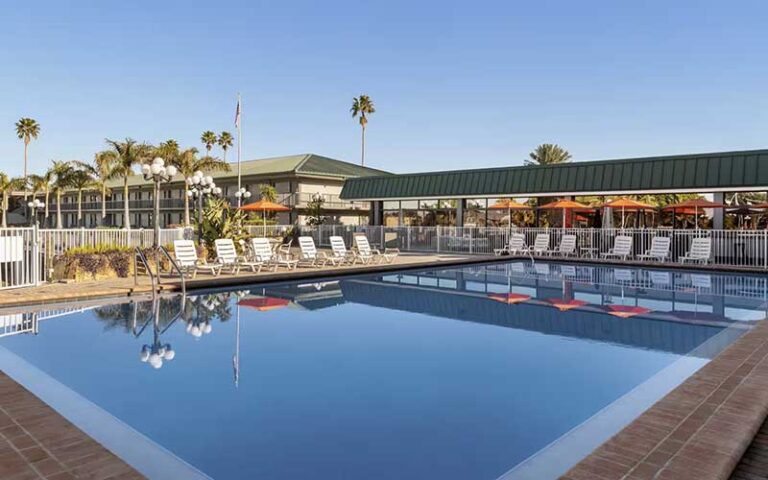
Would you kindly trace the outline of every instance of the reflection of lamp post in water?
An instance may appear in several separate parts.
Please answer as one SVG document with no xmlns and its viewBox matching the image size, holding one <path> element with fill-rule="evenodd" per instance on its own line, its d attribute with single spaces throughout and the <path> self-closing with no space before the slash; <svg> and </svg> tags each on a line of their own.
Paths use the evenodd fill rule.
<svg viewBox="0 0 768 480">
<path fill-rule="evenodd" d="M 151 345 L 144 344 L 141 349 L 140 359 L 143 363 L 147 363 L 156 369 L 162 368 L 164 361 L 170 361 L 174 359 L 176 353 L 172 348 L 170 343 L 163 343 L 160 338 L 181 315 L 181 311 L 175 315 L 173 319 L 164 329 L 160 330 L 160 301 L 157 297 L 152 300 L 152 311 L 149 319 L 137 332 L 137 307 L 134 302 L 133 335 L 139 338 L 151 319 L 153 327 L 153 340 Z M 181 295 L 182 309 L 186 300 L 185 296 Z"/>
<path fill-rule="evenodd" d="M 234 384 L 237 389 L 239 387 L 240 365 L 240 309 L 239 300 L 249 293 L 248 291 L 236 291 L 235 294 L 238 299 L 236 307 L 236 327 L 235 350 L 233 357 L 233 368 Z"/>
</svg>

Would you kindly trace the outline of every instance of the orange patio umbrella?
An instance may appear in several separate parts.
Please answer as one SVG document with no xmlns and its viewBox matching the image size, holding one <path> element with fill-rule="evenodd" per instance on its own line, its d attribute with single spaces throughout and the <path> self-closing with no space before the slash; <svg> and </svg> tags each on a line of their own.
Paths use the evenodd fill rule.
<svg viewBox="0 0 768 480">
<path fill-rule="evenodd" d="M 607 313 L 614 316 L 622 318 L 629 318 L 634 316 L 651 312 L 648 308 L 636 306 L 614 305 L 609 305 L 606 309 Z"/>
<path fill-rule="evenodd" d="M 589 304 L 588 302 L 581 300 L 574 299 L 570 300 L 561 299 L 557 298 L 546 299 L 550 304 L 562 312 L 563 312 Z"/>
<path fill-rule="evenodd" d="M 508 293 L 506 294 L 489 294 L 488 297 L 492 300 L 496 301 L 510 305 L 524 302 L 532 298 L 528 295 L 513 293 Z"/>
<path fill-rule="evenodd" d="M 566 214 L 567 210 L 581 210 L 579 211 L 592 210 L 589 206 L 583 204 L 572 200 L 565 200 L 561 199 L 544 205 L 537 208 L 540 209 L 552 209 L 550 210 L 563 209 L 563 228 L 565 228 L 566 222 Z"/>
<path fill-rule="evenodd" d="M 677 210 L 688 210 L 693 209 L 695 218 L 698 219 L 698 213 L 700 209 L 715 208 L 725 208 L 725 204 L 710 201 L 703 198 L 697 198 L 664 207 L 664 210 L 672 210 L 673 216 Z M 698 222 L 696 219 L 696 229 L 698 229 Z"/>
<path fill-rule="evenodd" d="M 238 301 L 238 305 L 254 309 L 260 311 L 268 311 L 288 306 L 291 302 L 285 299 L 273 297 L 258 297 L 256 298 L 249 298 Z"/>
<path fill-rule="evenodd" d="M 503 199 L 492 205 L 487 208 L 490 209 L 507 210 L 508 215 L 509 219 L 509 224 L 511 228 L 511 210 L 527 210 L 533 207 L 516 202 L 511 199 Z"/>
<path fill-rule="evenodd" d="M 261 211 L 263 216 L 264 235 L 266 236 L 266 212 L 279 212 L 290 211 L 289 207 L 266 200 L 260 200 L 240 207 L 240 210 L 250 212 Z"/>
<path fill-rule="evenodd" d="M 621 208 L 622 221 L 621 225 L 623 229 L 625 222 L 625 209 L 636 210 L 654 210 L 654 206 L 641 202 L 623 197 L 612 200 L 602 205 L 603 208 Z"/>
</svg>

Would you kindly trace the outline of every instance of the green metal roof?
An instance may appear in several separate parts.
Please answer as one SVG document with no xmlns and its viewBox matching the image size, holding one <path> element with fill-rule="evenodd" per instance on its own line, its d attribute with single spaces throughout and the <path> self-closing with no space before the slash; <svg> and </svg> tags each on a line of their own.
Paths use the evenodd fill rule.
<svg viewBox="0 0 768 480">
<path fill-rule="evenodd" d="M 341 194 L 342 199 L 372 200 L 376 199 L 517 196 L 584 194 L 603 194 L 633 192 L 642 193 L 699 190 L 754 190 L 768 187 L 768 150 L 714 153 L 582 162 L 543 166 L 526 166 L 395 175 L 347 179 Z"/>
<path fill-rule="evenodd" d="M 391 175 L 387 172 L 346 162 L 310 153 L 305 154 L 241 161 L 241 177 L 259 176 L 268 178 L 272 176 L 286 175 L 305 176 L 336 177 L 343 180 L 350 177 Z M 218 180 L 237 178 L 237 163 L 230 163 L 231 170 L 227 172 L 210 172 L 211 177 Z M 149 186 L 150 182 L 145 181 L 142 175 L 136 174 L 128 178 L 128 186 Z M 109 182 L 109 188 L 117 188 L 123 186 L 123 178 L 118 178 Z M 173 179 L 179 182 L 184 179 L 179 175 Z"/>
</svg>

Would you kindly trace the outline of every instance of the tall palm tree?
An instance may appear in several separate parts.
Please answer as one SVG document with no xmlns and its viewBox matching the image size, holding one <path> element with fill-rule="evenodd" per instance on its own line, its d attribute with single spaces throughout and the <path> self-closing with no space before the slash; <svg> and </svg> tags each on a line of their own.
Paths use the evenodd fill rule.
<svg viewBox="0 0 768 480">
<path fill-rule="evenodd" d="M 200 158 L 197 157 L 198 150 L 195 148 L 189 148 L 180 152 L 173 164 L 178 170 L 178 171 L 185 179 L 193 176 L 196 171 L 230 171 L 229 164 L 217 158 L 206 155 Z M 184 186 L 184 222 L 185 226 L 190 226 L 189 203 L 189 198 L 188 194 L 189 186 L 185 181 Z"/>
<path fill-rule="evenodd" d="M 564 163 L 568 162 L 571 158 L 571 154 L 566 150 L 556 144 L 540 144 L 534 151 L 529 154 L 530 159 L 526 160 L 526 165 L 548 165 Z"/>
<path fill-rule="evenodd" d="M 0 201 L 0 210 L 2 213 L 2 222 L 1 226 L 4 228 L 7 227 L 7 214 L 9 206 L 9 202 L 10 196 L 13 191 L 22 189 L 26 186 L 26 182 L 24 178 L 11 178 L 6 174 L 0 171 L 0 193 L 3 197 Z"/>
<path fill-rule="evenodd" d="M 100 227 L 106 225 L 106 206 L 107 196 L 111 193 L 108 185 L 109 181 L 115 178 L 115 167 L 117 163 L 117 158 L 116 153 L 112 150 L 105 150 L 95 154 L 93 163 L 77 162 L 78 167 L 88 172 L 93 180 L 93 186 L 99 188 L 101 195 L 101 216 L 99 222 Z"/>
<path fill-rule="evenodd" d="M 179 155 L 180 147 L 177 141 L 173 139 L 170 139 L 164 142 L 163 142 L 155 149 L 154 156 L 158 156 L 164 159 L 168 163 L 172 163 L 174 158 Z"/>
<path fill-rule="evenodd" d="M 133 166 L 148 160 L 153 150 L 147 144 L 140 144 L 131 138 L 127 138 L 122 142 L 106 139 L 106 143 L 110 146 L 115 156 L 115 162 L 113 174 L 115 178 L 122 177 L 124 181 L 123 184 L 124 216 L 123 225 L 125 229 L 130 229 L 130 220 L 128 178 L 133 175 Z"/>
<path fill-rule="evenodd" d="M 365 129 L 368 122 L 368 116 L 376 112 L 372 99 L 367 95 L 361 95 L 358 97 L 353 98 L 353 103 L 350 112 L 352 113 L 353 119 L 359 117 L 359 123 L 361 126 L 362 133 L 361 142 L 361 165 L 364 166 L 365 150 Z"/>
<path fill-rule="evenodd" d="M 223 152 L 222 160 L 226 163 L 226 155 L 227 151 L 233 144 L 233 137 L 230 132 L 222 131 L 217 140 L 218 145 L 222 148 Z"/>
<path fill-rule="evenodd" d="M 23 170 L 24 178 L 26 178 L 28 174 L 28 146 L 32 139 L 37 139 L 40 132 L 40 126 L 33 118 L 22 117 L 15 125 L 17 137 L 24 141 L 24 168 Z M 26 197 L 26 191 L 25 193 L 25 199 Z"/>
<path fill-rule="evenodd" d="M 218 140 L 216 134 L 212 131 L 208 130 L 203 132 L 200 138 L 205 147 L 207 156 L 211 156 L 211 150 L 215 144 L 216 145 Z"/>
<path fill-rule="evenodd" d="M 53 161 L 50 170 L 54 177 L 52 188 L 57 200 L 56 205 L 56 229 L 62 229 L 63 225 L 61 212 L 62 196 L 64 190 L 70 187 L 73 169 L 71 162 L 61 161 Z"/>
<path fill-rule="evenodd" d="M 76 167 L 71 172 L 69 182 L 71 187 L 77 190 L 77 226 L 80 227 L 84 226 L 82 215 L 82 195 L 84 190 L 96 188 L 98 185 L 94 178 L 89 170 L 81 167 L 82 163 L 76 162 Z"/>
</svg>

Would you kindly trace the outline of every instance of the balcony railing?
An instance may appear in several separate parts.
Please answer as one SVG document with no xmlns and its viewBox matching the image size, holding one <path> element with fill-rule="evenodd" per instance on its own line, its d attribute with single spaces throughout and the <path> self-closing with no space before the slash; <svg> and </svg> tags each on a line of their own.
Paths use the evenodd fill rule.
<svg viewBox="0 0 768 480">
<path fill-rule="evenodd" d="M 154 201 L 150 199 L 148 200 L 129 200 L 129 208 L 132 210 L 152 210 L 154 207 Z M 160 199 L 160 209 L 184 209 L 184 199 Z M 125 203 L 121 200 L 110 200 L 106 202 L 106 209 L 109 211 L 122 211 Z M 102 202 L 98 201 L 92 202 L 91 201 L 85 202 L 82 203 L 82 211 L 100 211 L 102 207 Z M 77 211 L 77 203 L 62 203 L 61 208 L 62 211 Z M 49 207 L 51 211 L 56 211 L 56 204 L 54 203 Z"/>
</svg>

